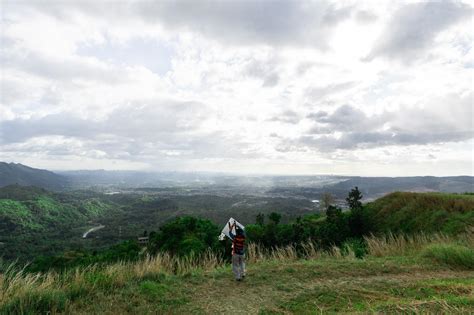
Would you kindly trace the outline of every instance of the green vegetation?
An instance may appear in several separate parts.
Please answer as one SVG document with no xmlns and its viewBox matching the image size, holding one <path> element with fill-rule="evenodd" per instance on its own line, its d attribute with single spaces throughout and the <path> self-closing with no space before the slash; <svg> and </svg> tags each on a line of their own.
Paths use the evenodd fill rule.
<svg viewBox="0 0 474 315">
<path fill-rule="evenodd" d="M 17 259 L 23 260 L 40 255 L 50 255 L 67 249 L 71 247 L 80 247 L 79 243 L 81 234 L 90 221 L 99 219 L 99 215 L 105 207 L 102 203 L 94 202 L 90 199 L 77 197 L 66 194 L 57 194 L 33 187 L 28 187 L 13 185 L 0 189 L 0 239 L 3 258 L 8 260 Z M 101 211 L 96 210 L 97 205 L 101 205 Z"/>
<path fill-rule="evenodd" d="M 230 266 L 211 254 L 198 259 L 176 258 L 164 253 L 135 262 L 113 264 L 73 269 L 62 273 L 50 272 L 43 274 L 26 273 L 10 268 L 0 275 L 0 314 L 13 314 L 58 312 L 71 313 L 174 313 L 179 314 L 198 313 L 213 313 L 280 314 L 290 313 L 305 314 L 317 314 L 321 312 L 444 313 L 470 313 L 474 311 L 474 276 L 471 270 L 459 266 L 455 269 L 424 257 L 425 250 L 431 248 L 434 239 L 419 236 L 415 247 L 421 250 L 400 256 L 387 250 L 387 256 L 376 257 L 370 254 L 363 259 L 355 259 L 352 252 L 334 248 L 330 251 L 319 251 L 309 245 L 301 244 L 305 249 L 303 256 L 298 255 L 295 247 L 276 248 L 270 252 L 253 244 L 249 249 L 247 277 L 244 282 L 236 283 L 232 276 Z M 473 243 L 472 236 L 467 235 L 462 239 L 450 237 L 445 238 L 445 244 Z M 371 238 L 369 242 L 395 249 L 400 245 L 381 242 L 381 238 Z"/>
<path fill-rule="evenodd" d="M 179 216 L 195 216 L 209 219 L 220 226 L 230 217 L 237 213 L 240 221 L 247 224 L 254 220 L 256 211 L 268 214 L 275 211 L 282 216 L 281 221 L 286 223 L 300 215 L 308 213 L 308 207 L 312 207 L 311 201 L 288 198 L 274 198 L 231 195 L 227 196 L 203 195 L 187 195 L 182 193 L 180 188 L 140 190 L 114 195 L 108 195 L 90 191 L 78 191 L 58 193 L 49 192 L 41 188 L 12 185 L 0 189 L 0 256 L 4 259 L 25 262 L 39 256 L 63 255 L 72 256 L 93 256 L 93 252 L 101 252 L 113 245 L 135 238 L 145 231 L 158 231 L 162 225 Z M 106 226 L 98 231 L 91 233 L 86 240 L 82 238 L 83 233 L 93 227 L 101 225 Z"/>
<path fill-rule="evenodd" d="M 437 262 L 446 264 L 448 266 L 455 268 L 467 269 L 474 270 L 474 249 L 464 246 L 456 244 L 433 244 L 424 249 L 423 254 L 422 252 L 423 257 L 432 259 Z"/>
<path fill-rule="evenodd" d="M 469 226 L 474 226 L 474 196 L 470 194 L 419 193 L 395 192 L 366 205 L 365 209 L 367 216 L 371 221 L 371 225 L 375 231 L 385 232 L 389 231 L 396 232 L 412 233 L 417 232 L 434 232 L 441 231 L 447 233 L 454 234 L 462 232 Z"/>
<path fill-rule="evenodd" d="M 32 188 L 12 186 L 0 191 L 0 229 L 10 234 L 0 240 L 7 243 L 5 254 L 26 251 L 30 254 L 45 253 L 24 269 L 0 264 L 0 314 L 49 313 L 232 313 L 269 314 L 337 312 L 368 312 L 445 313 L 474 311 L 474 236 L 469 227 L 473 225 L 473 195 L 394 193 L 366 205 L 360 202 L 362 195 L 356 186 L 346 198 L 351 210 L 346 212 L 328 202 L 324 213 L 314 213 L 290 218 L 276 211 L 261 208 L 253 214 L 256 224 L 247 224 L 248 254 L 248 276 L 242 284 L 233 282 L 229 262 L 230 240 L 220 242 L 216 239 L 221 228 L 205 216 L 226 218 L 231 210 L 241 209 L 236 198 L 197 196 L 196 203 L 203 207 L 195 213 L 202 218 L 185 215 L 193 209 L 189 198 L 143 194 L 105 195 L 84 191 L 58 194 Z M 80 235 L 87 229 L 104 222 L 107 226 L 90 239 L 81 239 Z M 140 247 L 135 240 L 137 235 L 149 235 L 150 241 L 146 248 Z M 226 203 L 233 205 L 217 215 L 215 209 Z"/>
<path fill-rule="evenodd" d="M 168 252 L 172 254 L 181 256 L 199 254 L 203 254 L 207 249 L 217 250 L 219 245 L 218 243 L 217 236 L 220 232 L 219 228 L 209 220 L 205 220 L 192 217 L 180 217 L 162 226 L 158 233 L 153 233 L 149 248 L 152 253 L 160 251 Z"/>
</svg>

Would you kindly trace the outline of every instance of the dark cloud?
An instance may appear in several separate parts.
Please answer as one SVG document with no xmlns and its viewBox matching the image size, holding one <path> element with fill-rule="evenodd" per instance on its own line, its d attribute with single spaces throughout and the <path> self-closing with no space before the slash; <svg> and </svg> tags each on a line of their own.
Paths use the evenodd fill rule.
<svg viewBox="0 0 474 315">
<path fill-rule="evenodd" d="M 471 6 L 459 2 L 445 1 L 428 1 L 416 3 L 406 4 L 393 15 L 386 28 L 376 43 L 372 51 L 366 59 L 369 61 L 377 57 L 385 57 L 393 59 L 398 59 L 408 63 L 421 56 L 426 50 L 430 48 L 436 35 L 456 23 L 464 19 L 472 18 L 473 10 Z"/>
</svg>

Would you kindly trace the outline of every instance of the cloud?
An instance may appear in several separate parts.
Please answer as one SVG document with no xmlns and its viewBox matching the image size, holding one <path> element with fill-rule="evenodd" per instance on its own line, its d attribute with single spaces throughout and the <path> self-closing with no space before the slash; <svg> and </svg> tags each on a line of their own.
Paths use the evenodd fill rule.
<svg viewBox="0 0 474 315">
<path fill-rule="evenodd" d="M 53 78 L 57 80 L 67 80 L 71 81 L 76 79 L 85 80 L 99 81 L 103 83 L 114 84 L 126 82 L 122 72 L 115 67 L 102 63 L 93 58 L 81 58 L 74 56 L 65 56 L 60 59 L 55 56 L 49 56 L 40 52 L 29 51 L 21 47 L 16 48 L 12 47 L 8 52 L 4 54 L 2 63 L 5 70 L 13 69 L 17 71 L 19 70 L 37 76 L 48 79 Z"/>
<path fill-rule="evenodd" d="M 366 24 L 367 23 L 371 23 L 377 20 L 378 16 L 373 13 L 369 11 L 365 10 L 360 10 L 355 13 L 355 19 L 360 23 Z"/>
<path fill-rule="evenodd" d="M 169 134 L 182 134 L 198 128 L 202 121 L 206 119 L 206 106 L 200 103 L 192 102 L 162 101 L 146 105 L 135 104 L 120 107 L 110 113 L 105 120 L 95 120 L 80 118 L 76 114 L 65 112 L 47 115 L 40 118 L 18 119 L 5 121 L 0 124 L 0 143 L 6 143 L 21 142 L 34 137 L 45 136 L 59 136 L 88 139 L 103 135 L 112 135 L 125 138 L 131 138 L 143 141 L 151 141 L 156 140 L 167 141 Z"/>
<path fill-rule="evenodd" d="M 118 3 L 91 1 L 26 1 L 5 2 L 0 64 L 2 69 L 0 99 L 0 157 L 27 163 L 41 158 L 47 166 L 62 162 L 62 168 L 78 168 L 78 161 L 87 160 L 88 169 L 122 161 L 122 166 L 159 168 L 165 160 L 168 169 L 179 169 L 185 163 L 208 169 L 259 170 L 263 167 L 289 173 L 304 165 L 307 172 L 347 172 L 354 156 L 370 161 L 384 150 L 390 151 L 389 163 L 410 164 L 413 155 L 424 158 L 437 149 L 431 168 L 432 175 L 454 158 L 452 170 L 463 170 L 471 162 L 472 134 L 472 69 L 468 67 L 472 58 L 472 32 L 468 26 L 472 10 L 467 1 L 399 3 L 390 2 L 324 1 L 122 1 Z M 430 61 L 406 64 L 418 57 Z"/>
<path fill-rule="evenodd" d="M 306 96 L 314 100 L 319 100 L 331 95 L 334 94 L 348 90 L 354 87 L 358 83 L 351 81 L 347 81 L 349 82 L 346 82 L 331 84 L 325 86 L 319 87 L 312 87 L 307 89 L 306 92 Z"/>
<path fill-rule="evenodd" d="M 384 114 L 368 118 L 362 110 L 346 105 L 338 107 L 331 115 L 323 111 L 310 114 L 306 117 L 313 120 L 318 124 L 310 130 L 311 133 L 331 133 L 335 131 L 356 131 L 380 128 L 387 119 Z"/>
<path fill-rule="evenodd" d="M 273 87 L 277 85 L 280 79 L 280 78 L 277 72 L 278 66 L 278 60 L 271 57 L 265 60 L 261 60 L 253 59 L 249 61 L 243 72 L 244 75 L 263 80 L 262 87 Z"/>
<path fill-rule="evenodd" d="M 472 138 L 472 131 L 448 131 L 438 133 L 426 132 L 422 131 L 415 134 L 404 132 L 395 133 L 391 131 L 361 132 L 352 132 L 344 133 L 341 137 L 337 137 L 324 135 L 319 137 L 307 136 L 303 136 L 298 140 L 301 145 L 312 147 L 324 152 L 338 149 L 347 150 L 372 148 L 395 145 L 397 146 L 422 145 L 451 142 L 456 142 L 468 140 Z"/>
<path fill-rule="evenodd" d="M 177 1 L 122 1 L 118 3 L 87 1 L 81 1 L 73 3 L 34 1 L 28 4 L 28 9 L 33 9 L 60 19 L 69 19 L 77 17 L 77 13 L 83 16 L 93 16 L 111 21 L 119 19 L 127 23 L 131 20 L 145 22 L 152 25 L 160 25 L 170 31 L 186 31 L 199 33 L 209 38 L 237 46 L 245 45 L 298 46 L 311 47 L 324 50 L 328 49 L 328 41 L 335 26 L 349 18 L 352 12 L 352 6 L 344 5 L 336 2 L 324 0 L 320 1 L 289 1 L 285 0 L 267 1 L 263 0 L 253 1 L 229 1 L 207 0 L 197 2 L 190 0 L 179 0 Z M 13 7 L 14 3 L 9 3 L 9 7 Z"/>
<path fill-rule="evenodd" d="M 285 1 L 281 0 L 273 1 L 225 1 L 207 0 L 198 2 L 187 0 L 180 1 L 147 1 L 137 2 L 134 8 L 139 15 L 150 23 L 158 23 L 169 29 L 184 30 L 200 33 L 210 38 L 235 45 L 242 45 L 265 44 L 275 46 L 301 46 L 312 47 L 324 50 L 328 48 L 328 38 L 334 27 L 339 23 L 350 16 L 350 7 L 337 5 L 326 1 Z"/>
<path fill-rule="evenodd" d="M 77 117 L 69 113 L 62 113 L 48 115 L 39 119 L 18 119 L 3 121 L 0 125 L 0 144 L 5 144 L 25 141 L 31 138 L 46 135 L 60 135 L 70 137 L 90 137 L 95 135 L 98 131 L 98 125 L 95 123 L 90 123 L 86 120 Z"/>
<path fill-rule="evenodd" d="M 290 110 L 288 110 L 283 112 L 276 116 L 271 117 L 268 121 L 275 122 L 279 122 L 291 124 L 297 124 L 301 120 L 300 116 L 297 112 Z"/>
<path fill-rule="evenodd" d="M 391 18 L 385 28 L 372 50 L 365 60 L 371 60 L 378 57 L 383 57 L 400 60 L 409 63 L 416 59 L 423 57 L 423 53 L 432 47 L 434 41 L 437 35 L 451 26 L 465 19 L 472 18 L 473 11 L 472 7 L 464 3 L 449 1 L 428 1 L 403 5 Z"/>
<path fill-rule="evenodd" d="M 291 151 L 303 147 L 311 148 L 324 152 L 340 149 L 345 150 L 380 147 L 392 145 L 402 146 L 435 144 L 464 141 L 474 138 L 474 114 L 472 106 L 472 91 L 463 95 L 450 95 L 426 104 L 424 108 L 409 108 L 405 107 L 395 112 L 384 112 L 378 115 L 367 116 L 363 111 L 348 105 L 343 105 L 330 114 L 322 111 L 307 115 L 314 123 L 307 134 L 295 139 L 283 139 L 279 146 L 279 150 Z M 450 109 L 450 115 L 446 115 L 445 109 L 448 105 Z"/>
</svg>

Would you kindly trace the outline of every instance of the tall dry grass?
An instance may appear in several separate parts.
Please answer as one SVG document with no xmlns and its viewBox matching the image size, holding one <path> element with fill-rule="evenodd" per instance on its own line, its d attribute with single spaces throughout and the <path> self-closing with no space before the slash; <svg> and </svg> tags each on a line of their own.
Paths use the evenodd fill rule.
<svg viewBox="0 0 474 315">
<path fill-rule="evenodd" d="M 167 253 L 161 253 L 154 256 L 148 256 L 138 262 L 120 262 L 103 266 L 95 265 L 77 268 L 60 273 L 53 271 L 42 273 L 28 273 L 12 264 L 0 275 L 0 314 L 14 313 L 57 312 L 67 312 L 69 303 L 75 299 L 80 299 L 98 290 L 106 291 L 113 288 L 119 288 L 125 286 L 128 282 L 159 277 L 167 274 L 182 275 L 204 270 L 212 270 L 226 264 L 223 258 L 209 250 L 201 255 L 191 255 L 183 258 L 173 256 Z M 432 244 L 460 243 L 474 249 L 474 228 L 460 236 L 456 237 L 439 234 L 396 235 L 391 233 L 383 236 L 370 236 L 365 239 L 369 256 L 385 256 L 410 255 L 418 252 Z M 340 248 L 335 246 L 326 251 L 320 250 L 313 241 L 309 240 L 303 244 L 267 249 L 257 244 L 249 244 L 247 248 L 247 262 L 251 264 L 269 261 L 294 261 L 300 259 L 317 259 L 323 257 L 350 259 L 355 257 L 354 253 L 351 248 L 347 246 Z"/>
<path fill-rule="evenodd" d="M 375 236 L 365 237 L 364 239 L 367 245 L 368 255 L 379 257 L 386 256 L 401 256 L 413 254 L 420 251 L 430 245 L 435 244 L 460 243 L 464 244 L 470 248 L 474 248 L 474 232 L 467 232 L 457 236 L 453 236 L 440 233 L 429 234 L 421 233 L 409 235 L 388 233 L 381 236 Z"/>
<path fill-rule="evenodd" d="M 250 263 L 257 263 L 265 261 L 275 260 L 284 261 L 292 261 L 300 259 L 312 259 L 319 258 L 325 255 L 332 255 L 332 251 L 323 251 L 317 248 L 314 241 L 310 240 L 298 245 L 289 245 L 281 247 L 276 247 L 268 249 L 258 244 L 254 243 L 250 243 L 247 247 L 247 254 L 246 261 Z"/>
</svg>

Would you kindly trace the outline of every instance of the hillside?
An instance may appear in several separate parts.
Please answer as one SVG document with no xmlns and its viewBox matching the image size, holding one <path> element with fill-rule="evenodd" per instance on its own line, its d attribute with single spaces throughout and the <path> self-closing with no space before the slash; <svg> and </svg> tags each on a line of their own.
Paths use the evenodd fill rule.
<svg viewBox="0 0 474 315">
<path fill-rule="evenodd" d="M 324 216 L 312 214 L 286 224 L 267 216 L 269 222 L 246 226 L 248 241 L 256 240 L 248 249 L 248 277 L 242 282 L 234 282 L 228 262 L 230 243 L 216 243 L 220 228 L 211 222 L 189 217 L 176 218 L 182 212 L 180 199 L 170 199 L 150 194 L 123 194 L 107 195 L 84 191 L 69 193 L 53 193 L 37 188 L 14 185 L 0 189 L 0 228 L 3 234 L 0 244 L 7 258 L 34 253 L 50 255 L 59 252 L 63 254 L 34 261 L 32 265 L 38 268 L 9 267 L 0 261 L 0 314 L 47 313 L 125 313 L 138 314 L 168 313 L 316 314 L 323 312 L 394 312 L 469 313 L 474 311 L 474 231 L 466 228 L 472 226 L 474 196 L 438 193 L 393 193 L 364 206 L 363 211 L 373 232 L 389 231 L 415 233 L 410 235 L 378 235 L 356 240 L 350 238 L 351 212 L 343 212 L 335 207 Z M 126 220 L 128 226 L 123 230 L 136 236 L 144 227 L 155 225 L 162 216 L 175 218 L 151 236 L 146 252 L 133 240 L 102 251 L 83 251 L 88 246 L 110 243 L 114 229 L 97 231 L 94 238 L 82 239 L 80 232 L 89 225 L 107 220 L 116 228 Z M 225 199 L 203 196 L 193 199 L 200 207 L 206 204 L 214 206 L 201 209 L 200 216 L 210 215 Z M 212 246 L 204 247 L 200 240 L 212 240 Z M 184 205 L 191 207 L 191 200 L 185 200 Z M 430 233 L 443 230 L 449 234 Z M 192 249 L 203 249 L 194 255 Z"/>
<path fill-rule="evenodd" d="M 51 190 L 60 190 L 65 188 L 68 182 L 67 178 L 49 171 L 40 169 L 33 168 L 17 163 L 10 163 L 0 162 L 0 187 L 17 184 L 24 186 L 35 186 Z"/>
<path fill-rule="evenodd" d="M 373 202 L 367 204 L 365 208 L 375 230 L 380 231 L 405 232 L 411 233 L 423 231 L 427 232 L 442 231 L 448 233 L 459 233 L 464 231 L 468 227 L 474 227 L 474 195 L 470 194 L 461 195 L 457 194 L 396 192 L 380 198 Z"/>
<path fill-rule="evenodd" d="M 112 204 L 103 202 L 90 193 L 81 195 L 59 194 L 47 191 L 40 188 L 15 185 L 0 188 L 0 245 L 2 250 L 0 256 L 6 259 L 20 259 L 42 255 L 51 254 L 69 247 L 79 246 L 80 237 L 85 229 L 91 225 L 94 220 L 111 209 Z"/>
<path fill-rule="evenodd" d="M 473 239 L 442 239 L 444 245 L 439 245 L 440 238 L 416 239 L 409 243 L 396 239 L 386 244 L 375 238 L 369 239 L 369 255 L 362 259 L 356 259 L 350 251 L 345 255 L 338 249 L 325 253 L 308 249 L 304 257 L 297 257 L 293 248 L 281 248 L 263 255 L 253 246 L 249 251 L 247 276 L 243 282 L 237 282 L 233 279 L 230 266 L 212 256 L 199 260 L 175 260 L 164 254 L 135 263 L 122 263 L 82 269 L 60 274 L 50 272 L 43 276 L 20 273 L 10 270 L 0 275 L 0 314 L 40 313 L 103 314 L 153 314 L 160 313 L 189 314 L 300 314 L 341 313 L 470 313 L 474 311 L 474 260 Z M 385 251 L 383 256 L 379 253 L 382 246 Z"/>
<path fill-rule="evenodd" d="M 175 189 L 151 191 L 142 191 L 109 195 L 92 191 L 51 192 L 40 188 L 15 185 L 0 188 L 0 257 L 7 259 L 30 259 L 39 255 L 49 255 L 61 253 L 67 250 L 86 249 L 94 250 L 105 248 L 122 241 L 134 239 L 145 231 L 156 231 L 166 222 L 179 216 L 190 215 L 207 218 L 220 225 L 225 223 L 229 217 L 237 215 L 244 224 L 254 223 L 256 214 L 275 211 L 284 214 L 283 223 L 308 213 L 309 201 L 287 198 L 258 198 L 246 196 L 217 196 L 209 194 L 176 195 Z M 93 233 L 86 239 L 82 238 L 83 233 L 93 227 L 102 225 L 106 226 Z"/>
<path fill-rule="evenodd" d="M 192 195 L 188 196 L 176 195 L 173 189 L 109 195 L 87 191 L 53 193 L 40 188 L 11 185 L 0 189 L 0 237 L 1 257 L 8 260 L 16 259 L 25 260 L 41 255 L 56 255 L 66 251 L 103 249 L 125 240 L 134 239 L 145 231 L 158 231 L 163 224 L 176 217 L 188 215 L 209 219 L 220 227 L 229 217 L 237 216 L 244 225 L 255 223 L 256 214 L 261 213 L 267 215 L 273 211 L 282 214 L 281 225 L 275 237 L 280 244 L 286 244 L 291 237 L 293 226 L 284 224 L 293 222 L 299 215 L 306 219 L 317 213 L 309 208 L 306 200 L 287 198 L 272 198 L 244 196 L 234 196 L 222 197 L 211 195 Z M 442 231 L 455 234 L 474 224 L 474 196 L 433 193 L 393 193 L 366 205 L 367 218 L 370 225 L 369 231 L 378 232 L 390 231 L 418 232 Z M 298 238 L 318 237 L 320 223 L 305 219 L 298 228 L 303 229 Z M 96 226 L 106 226 L 92 234 L 86 239 L 81 238 L 84 232 Z M 256 226 L 251 236 L 262 237 L 263 230 Z M 272 238 L 272 230 L 267 237 Z"/>
</svg>

